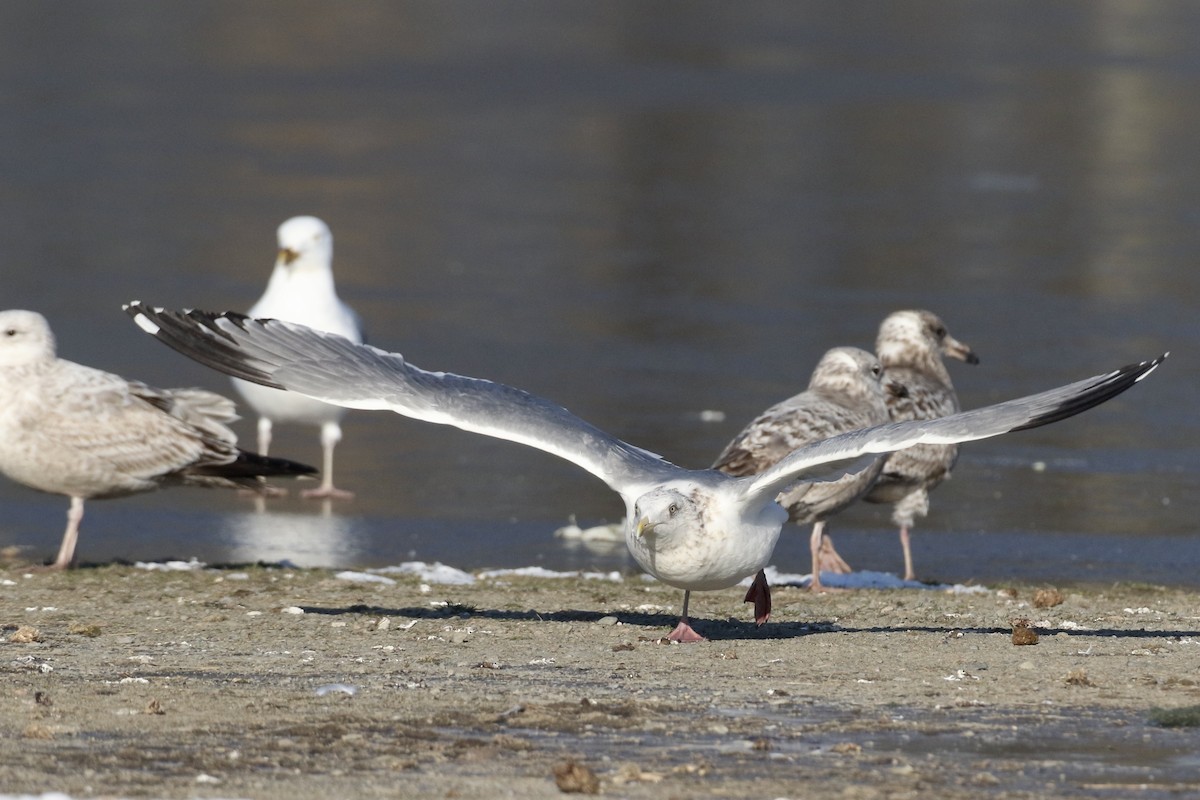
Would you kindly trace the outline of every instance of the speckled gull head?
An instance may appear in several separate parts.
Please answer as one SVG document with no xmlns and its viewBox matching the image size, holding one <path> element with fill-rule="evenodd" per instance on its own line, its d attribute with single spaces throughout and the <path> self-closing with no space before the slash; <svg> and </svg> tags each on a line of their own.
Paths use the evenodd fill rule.
<svg viewBox="0 0 1200 800">
<path fill-rule="evenodd" d="M 835 347 L 826 352 L 815 367 L 809 381 L 809 386 L 836 393 L 849 400 L 877 405 L 882 408 L 887 396 L 904 396 L 908 392 L 903 385 L 887 378 L 880 361 L 875 355 L 855 347 Z"/>
<path fill-rule="evenodd" d="M 921 310 L 904 310 L 891 313 L 881 324 L 876 343 L 876 353 L 885 367 L 894 364 L 936 362 L 940 364 L 940 354 L 971 364 L 979 364 L 979 358 L 969 346 L 950 335 L 944 322 L 932 312 Z"/>
<path fill-rule="evenodd" d="M 279 320 L 256 320 L 233 312 L 169 311 L 134 302 L 124 307 L 143 330 L 197 361 L 234 376 L 350 408 L 383 410 L 523 444 L 557 455 L 596 475 L 623 498 L 627 513 L 626 543 L 639 566 L 664 582 L 687 591 L 726 588 L 766 566 L 788 515 L 775 501 L 781 490 L 797 481 L 838 474 L 859 464 L 863 456 L 889 452 L 919 443 L 954 443 L 974 440 L 1057 421 L 1086 410 L 1128 389 L 1161 363 L 1163 356 L 1035 395 L 939 419 L 884 424 L 804 445 L 762 473 L 735 478 L 713 470 L 687 470 L 605 433 L 557 405 L 519 389 L 486 380 L 420 369 L 398 354 Z"/>
</svg>

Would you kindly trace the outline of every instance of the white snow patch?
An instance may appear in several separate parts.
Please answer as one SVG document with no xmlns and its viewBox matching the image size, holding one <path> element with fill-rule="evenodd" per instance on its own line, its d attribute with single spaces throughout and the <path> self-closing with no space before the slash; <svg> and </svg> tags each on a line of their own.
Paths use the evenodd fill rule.
<svg viewBox="0 0 1200 800">
<path fill-rule="evenodd" d="M 188 571 L 202 569 L 208 566 L 203 562 L 198 561 L 194 557 L 187 561 L 180 561 L 176 560 L 163 562 L 137 562 L 134 564 L 135 568 L 153 571 Z"/>
<path fill-rule="evenodd" d="M 429 563 L 421 561 L 414 561 L 372 570 L 375 574 L 393 574 L 416 575 L 424 582 L 442 584 L 469 585 L 475 583 L 475 577 L 469 573 L 453 567 L 437 562 Z"/>
<path fill-rule="evenodd" d="M 532 566 L 523 568 L 487 570 L 478 573 L 478 577 L 487 579 L 513 576 L 543 578 L 548 579 L 581 578 L 591 580 L 602 580 L 614 582 L 622 582 L 623 578 L 617 570 L 605 573 L 597 572 L 569 571 L 555 571 L 540 567 Z"/>
<path fill-rule="evenodd" d="M 396 581 L 385 576 L 363 572 L 346 570 L 338 573 L 333 577 L 339 579 L 357 583 L 376 583 L 386 585 L 394 585 Z"/>
</svg>

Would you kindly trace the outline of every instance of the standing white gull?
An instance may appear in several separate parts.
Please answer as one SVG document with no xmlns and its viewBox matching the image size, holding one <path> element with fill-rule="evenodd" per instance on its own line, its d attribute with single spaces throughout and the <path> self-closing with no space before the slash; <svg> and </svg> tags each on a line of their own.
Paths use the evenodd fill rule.
<svg viewBox="0 0 1200 800">
<path fill-rule="evenodd" d="M 804 444 L 855 430 L 888 422 L 888 395 L 903 394 L 906 388 L 892 381 L 885 381 L 879 360 L 872 354 L 855 347 L 838 347 L 825 352 L 815 368 L 805 391 L 771 407 L 758 416 L 729 443 L 712 467 L 732 476 L 755 475 L 773 465 Z M 813 524 L 810 540 L 811 566 L 810 590 L 821 591 L 822 552 L 843 572 L 849 569 L 834 552 L 824 550 L 826 520 L 854 503 L 869 490 L 885 466 L 883 455 L 863 469 L 834 481 L 799 483 L 780 494 L 778 501 L 788 512 L 789 520 L 798 524 Z M 771 608 L 765 574 L 759 572 L 747 595 L 747 602 L 755 601 L 757 621 L 765 618 Z"/>
<path fill-rule="evenodd" d="M 56 357 L 55 340 L 45 317 L 33 311 L 11 310 L 0 312 L 0 472 L 15 481 L 38 491 L 66 495 L 71 499 L 67 525 L 53 568 L 64 568 L 72 564 L 85 499 L 125 496 L 175 484 L 212 487 L 255 488 L 261 475 L 312 475 L 316 469 L 282 459 L 260 457 L 237 449 L 235 434 L 225 425 L 236 418 L 233 401 L 200 389 L 162 390 Z"/>
<path fill-rule="evenodd" d="M 876 343 L 876 353 L 887 377 L 905 386 L 907 395 L 888 397 L 889 417 L 894 421 L 932 419 L 960 412 L 960 405 L 942 356 L 946 356 L 976 365 L 980 361 L 970 347 L 951 336 L 942 320 L 927 310 L 904 310 L 891 313 L 881 324 Z M 898 526 L 905 567 L 904 580 L 915 580 L 909 533 L 917 516 L 925 517 L 929 508 L 929 493 L 949 476 L 959 454 L 956 444 L 920 444 L 889 456 L 886 467 L 865 498 L 868 503 L 894 503 L 892 521 Z"/>
<path fill-rule="evenodd" d="M 264 294 L 249 310 L 249 316 L 277 318 L 340 335 L 356 343 L 363 340 L 360 318 L 337 295 L 332 271 L 333 241 L 331 231 L 322 220 L 311 216 L 297 216 L 283 222 L 277 230 L 278 250 L 276 262 Z M 354 493 L 334 487 L 333 462 L 334 449 L 343 436 L 339 425 L 346 409 L 293 393 L 279 391 L 250 382 L 234 379 L 234 387 L 259 415 L 257 426 L 258 451 L 265 456 L 269 452 L 273 423 L 296 423 L 319 426 L 323 455 L 322 481 L 319 487 L 301 492 L 306 497 L 349 499 Z"/>
<path fill-rule="evenodd" d="M 417 368 L 400 355 L 279 320 L 254 320 L 239 314 L 163 310 L 135 302 L 124 307 L 141 328 L 185 355 L 228 374 L 356 409 L 385 410 L 523 444 L 554 454 L 596 475 L 621 496 L 626 506 L 626 543 L 638 564 L 657 579 L 685 591 L 681 621 L 668 638 L 685 641 L 698 638 L 687 621 L 690 591 L 724 589 L 761 570 L 768 562 L 788 513 L 775 501 L 780 492 L 803 479 L 857 464 L 863 456 L 894 451 L 918 443 L 958 443 L 1054 422 L 1091 408 L 1132 386 L 1162 362 L 1161 357 L 1035 395 L 936 420 L 890 423 L 807 444 L 756 476 L 733 477 L 714 470 L 686 470 L 613 437 L 544 399 L 500 383 Z"/>
</svg>

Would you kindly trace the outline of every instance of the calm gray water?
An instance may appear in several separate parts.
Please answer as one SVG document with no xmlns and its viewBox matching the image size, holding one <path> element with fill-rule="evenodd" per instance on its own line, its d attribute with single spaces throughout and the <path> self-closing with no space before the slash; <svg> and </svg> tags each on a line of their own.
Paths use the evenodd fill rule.
<svg viewBox="0 0 1200 800">
<path fill-rule="evenodd" d="M 1195 407 L 1200 235 L 1200 6 L 1181 3 L 784 3 L 774 4 L 570 3 L 314 3 L 4 3 L 0 10 L 0 244 L 5 306 L 39 309 L 52 320 L 62 356 L 159 385 L 200 385 L 228 392 L 227 382 L 139 333 L 119 308 L 132 297 L 162 305 L 245 309 L 260 295 L 273 261 L 275 226 L 292 214 L 318 214 L 334 228 L 339 289 L 368 322 L 370 339 L 426 367 L 497 379 L 552 398 L 605 429 L 686 466 L 706 466 L 742 425 L 767 406 L 801 389 L 821 352 L 837 344 L 871 345 L 879 320 L 896 307 L 929 307 L 982 356 L 982 366 L 951 365 L 967 407 L 1054 386 L 1171 349 L 1171 360 L 1148 381 L 1112 403 L 1060 425 L 968 446 L 913 540 L 921 576 L 946 580 L 1130 580 L 1200 585 L 1195 491 L 1200 475 L 1200 433 Z M 474 566 L 630 567 L 624 552 L 566 547 L 550 533 L 574 514 L 584 525 L 621 516 L 619 499 L 582 470 L 540 452 L 386 414 L 351 414 L 338 456 L 339 482 L 359 495 L 324 514 L 319 503 L 274 501 L 264 515 L 236 494 L 182 490 L 88 505 L 79 551 L 81 560 L 187 558 L 371 567 L 417 558 Z M 0 480 L 0 542 L 53 554 L 67 503 Z M 895 571 L 901 556 L 884 508 L 864 505 L 834 522 L 841 550 L 856 566 Z M 318 462 L 315 430 L 281 431 L 277 454 Z M 806 533 L 787 532 L 775 557 L 779 568 L 803 571 Z"/>
</svg>

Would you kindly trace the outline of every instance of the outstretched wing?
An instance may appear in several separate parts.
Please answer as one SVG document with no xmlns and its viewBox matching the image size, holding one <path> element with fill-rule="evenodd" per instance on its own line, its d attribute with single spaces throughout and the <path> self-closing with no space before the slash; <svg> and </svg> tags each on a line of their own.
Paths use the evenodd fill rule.
<svg viewBox="0 0 1200 800">
<path fill-rule="evenodd" d="M 896 422 L 851 432 L 806 445 L 794 451 L 771 468 L 757 475 L 743 478 L 743 495 L 748 502 L 758 499 L 770 499 L 799 478 L 812 473 L 814 465 L 824 465 L 829 469 L 854 461 L 865 454 L 893 452 L 918 444 L 952 444 L 986 438 L 1009 432 L 1037 427 L 1064 419 L 1087 410 L 1116 396 L 1144 378 L 1166 358 L 1166 354 L 1159 357 L 1041 393 L 936 419 Z"/>
<path fill-rule="evenodd" d="M 683 471 L 657 456 L 618 440 L 554 404 L 532 394 L 499 383 L 447 373 L 426 371 L 406 362 L 403 356 L 300 325 L 269 319 L 258 320 L 230 312 L 219 314 L 200 311 L 169 311 L 134 302 L 124 307 L 141 328 L 185 355 L 226 374 L 274 388 L 292 391 L 335 405 L 356 409 L 389 410 L 407 416 L 524 444 L 557 455 L 594 474 L 622 495 L 641 494 L 640 489 Z"/>
</svg>

